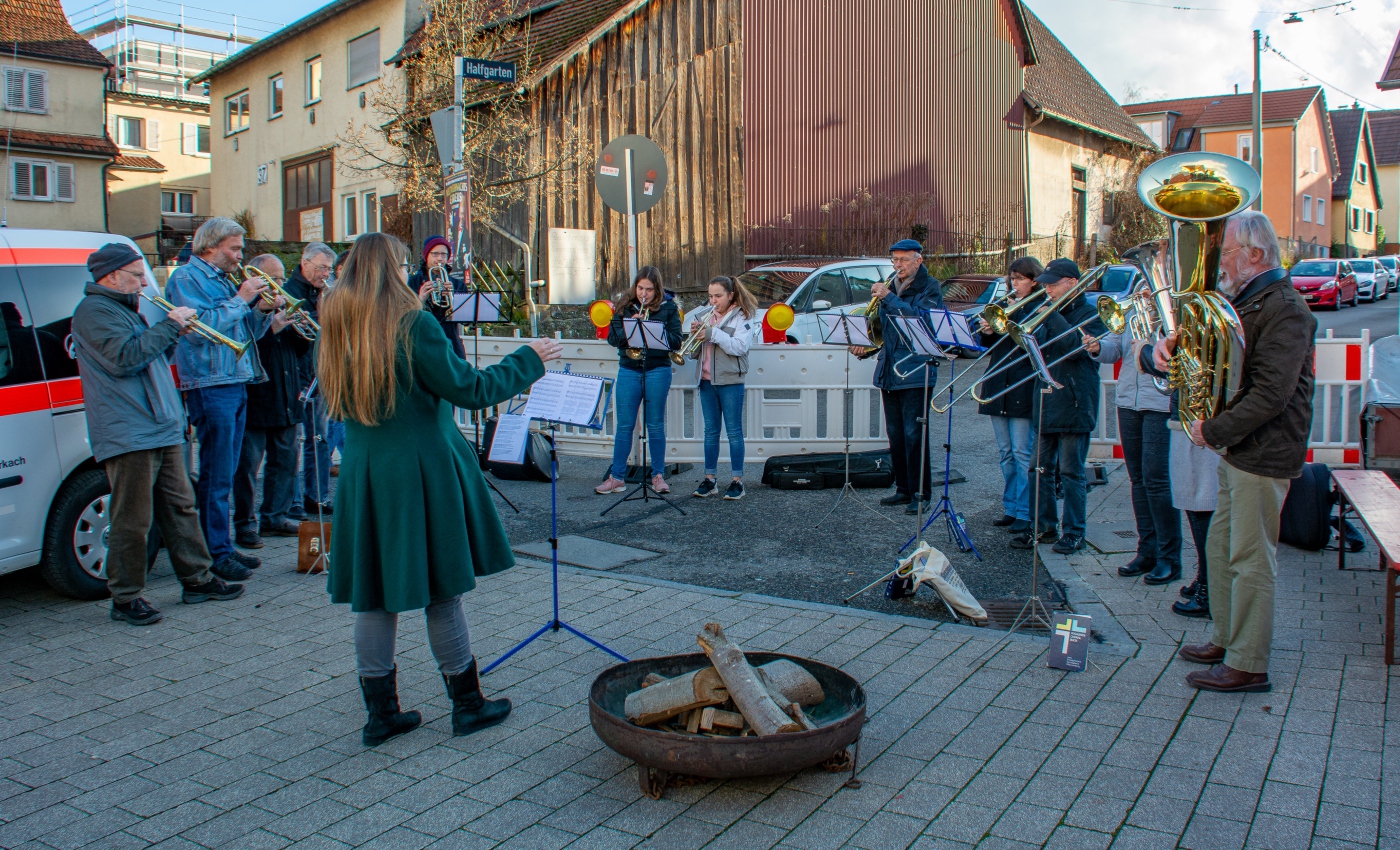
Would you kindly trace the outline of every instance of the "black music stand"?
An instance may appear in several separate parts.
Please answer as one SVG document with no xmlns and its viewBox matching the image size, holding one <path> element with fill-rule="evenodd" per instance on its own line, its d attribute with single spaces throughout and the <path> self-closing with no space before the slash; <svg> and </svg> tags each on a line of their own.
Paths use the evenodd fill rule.
<svg viewBox="0 0 1400 850">
<path fill-rule="evenodd" d="M 640 459 L 643 472 L 641 482 L 634 488 L 624 494 L 601 512 L 599 516 L 604 516 L 612 510 L 625 502 L 659 500 L 684 516 L 686 512 L 652 487 L 650 468 L 648 461 L 648 439 L 647 422 L 649 409 L 646 388 L 646 352 L 652 350 L 671 351 L 664 329 L 659 335 L 653 327 L 662 324 L 657 322 L 644 321 L 634 317 L 625 317 L 623 322 L 629 343 L 638 342 L 634 347 L 643 349 L 642 370 L 642 413 L 638 429 L 634 429 L 634 435 L 640 434 Z"/>
<path fill-rule="evenodd" d="M 329 498 L 329 492 L 320 494 L 321 498 L 316 500 L 317 506 L 317 519 L 320 535 L 320 552 L 307 571 L 307 575 L 315 575 L 328 568 L 328 540 L 324 515 L 324 499 Z M 325 443 L 325 435 L 321 432 L 319 418 L 317 413 L 316 390 L 319 378 L 314 379 L 299 395 L 299 400 L 310 407 L 312 425 L 310 429 L 313 443 Z M 313 473 L 319 489 L 319 452 L 313 445 Z"/>
<path fill-rule="evenodd" d="M 821 320 L 826 326 L 823 330 L 823 344 L 843 346 L 846 353 L 845 380 L 845 393 L 842 399 L 842 422 L 844 442 L 844 481 L 840 492 L 829 510 L 814 527 L 822 526 L 848 495 L 858 505 L 893 524 L 894 520 L 859 499 L 850 480 L 850 443 L 854 425 L 845 414 L 845 401 L 850 395 L 850 368 L 851 362 L 850 345 L 870 346 L 873 342 L 869 334 L 867 317 L 843 313 L 821 314 Z"/>
</svg>

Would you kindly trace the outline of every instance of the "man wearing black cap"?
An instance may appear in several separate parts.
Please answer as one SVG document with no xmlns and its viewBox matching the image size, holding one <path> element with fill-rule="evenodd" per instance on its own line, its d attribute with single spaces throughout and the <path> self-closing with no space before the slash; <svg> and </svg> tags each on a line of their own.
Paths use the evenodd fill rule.
<svg viewBox="0 0 1400 850">
<path fill-rule="evenodd" d="M 890 316 L 921 316 L 942 306 L 941 284 L 929 274 L 923 263 L 923 246 L 915 239 L 903 239 L 891 246 L 891 259 L 896 271 L 893 289 L 883 281 L 872 285 L 872 295 L 878 298 L 882 340 L 874 375 L 874 383 L 881 391 L 896 492 L 882 499 L 882 505 L 908 504 L 907 513 L 918 513 L 920 497 L 927 505 L 931 500 L 931 452 L 920 450 L 924 432 L 919 419 L 927 415 L 924 394 L 925 377 L 923 369 L 911 369 L 908 375 L 901 377 L 893 367 L 911 353 Z M 937 383 L 935 368 L 929 377 L 930 384 Z"/>
<path fill-rule="evenodd" d="M 176 307 L 152 327 L 139 312 L 139 295 L 148 278 L 142 256 L 126 244 L 111 243 L 90 255 L 87 264 L 94 280 L 75 311 L 71 331 L 84 394 L 90 442 L 95 460 L 104 466 L 112 488 L 106 569 L 112 601 L 111 618 L 141 626 L 156 622 L 163 616 L 142 598 L 147 570 L 147 534 L 153 519 L 159 526 L 175 572 L 183 586 L 184 603 L 234 599 L 243 593 L 242 585 L 228 584 L 210 573 L 212 562 L 200 525 L 184 459 L 185 413 L 171 373 L 168 353 L 196 313 L 192 308 Z"/>
<path fill-rule="evenodd" d="M 1097 337 L 1107 332 L 1094 309 L 1082 293 L 1065 304 L 1036 329 L 1035 337 L 1042 343 L 1063 334 L 1062 338 L 1042 351 L 1047 363 L 1066 358 L 1051 369 L 1051 376 L 1064 387 L 1041 396 L 1047 385 L 1038 379 L 1031 417 L 1039 438 L 1031 486 L 1038 488 L 1039 512 L 1036 521 L 1038 542 L 1053 543 L 1052 550 L 1066 555 L 1084 548 L 1087 486 L 1085 468 L 1090 437 L 1097 423 L 1099 400 L 1099 366 L 1084 349 L 1085 337 Z M 1072 260 L 1061 258 L 1051 261 L 1036 281 L 1043 285 L 1051 302 L 1063 297 L 1079 285 L 1080 269 Z M 1060 534 L 1056 530 L 1058 515 L 1053 471 L 1057 470 L 1063 486 L 1064 506 Z M 1034 545 L 1029 532 L 1012 538 L 1013 548 L 1029 548 Z M 1064 333 L 1077 325 L 1080 333 Z"/>
</svg>

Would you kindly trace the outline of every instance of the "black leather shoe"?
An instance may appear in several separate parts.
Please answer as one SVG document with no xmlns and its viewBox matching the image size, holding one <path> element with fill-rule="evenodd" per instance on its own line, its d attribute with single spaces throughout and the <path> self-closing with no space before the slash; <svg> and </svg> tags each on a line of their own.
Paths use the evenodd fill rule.
<svg viewBox="0 0 1400 850">
<path fill-rule="evenodd" d="M 255 531 L 251 529 L 247 529 L 237 532 L 235 538 L 235 544 L 246 549 L 256 549 L 263 548 L 264 542 L 259 534 Z"/>
<path fill-rule="evenodd" d="M 252 571 L 230 555 L 219 560 L 210 568 L 212 573 L 219 578 L 231 582 L 238 582 L 246 580 L 251 577 Z"/>
<path fill-rule="evenodd" d="M 998 527 L 1006 527 L 1011 526 L 1016 522 L 1016 518 L 1010 515 L 1004 515 L 1000 518 L 992 521 L 992 525 Z"/>
<path fill-rule="evenodd" d="M 1067 534 L 1059 539 L 1052 547 L 1052 551 L 1062 554 L 1070 554 L 1083 548 L 1085 544 L 1082 536 Z"/>
<path fill-rule="evenodd" d="M 1172 604 L 1173 612 L 1185 617 L 1196 618 L 1206 618 L 1210 617 L 1208 594 L 1205 585 L 1200 585 L 1196 593 L 1192 598 L 1178 601 Z"/>
<path fill-rule="evenodd" d="M 912 497 L 908 494 L 895 492 L 894 494 L 881 498 L 879 504 L 883 506 L 887 506 L 906 505 Z"/>
<path fill-rule="evenodd" d="M 1195 581 L 1182 586 L 1179 592 L 1182 597 L 1189 599 L 1195 596 L 1199 587 L 1201 586 L 1199 581 Z"/>
<path fill-rule="evenodd" d="M 118 603 L 113 601 L 110 615 L 112 620 L 125 621 L 133 625 L 140 626 L 152 624 L 161 620 L 163 615 L 142 598 L 138 597 L 127 603 Z"/>
<path fill-rule="evenodd" d="M 1016 520 L 1012 525 L 1007 528 L 1008 532 L 1012 534 L 1026 534 L 1028 537 L 1032 529 L 1031 523 L 1027 520 Z"/>
<path fill-rule="evenodd" d="M 247 555 L 235 550 L 229 556 L 243 566 L 251 570 L 257 570 L 261 565 L 261 560 L 253 556 Z"/>
<path fill-rule="evenodd" d="M 917 515 L 920 511 L 920 500 L 917 498 L 912 498 L 906 508 L 905 513 L 909 515 Z M 931 500 L 926 499 L 922 501 L 922 512 L 926 515 L 931 511 Z"/>
<path fill-rule="evenodd" d="M 1146 557 L 1141 555 L 1137 555 L 1127 564 L 1118 568 L 1117 572 L 1122 577 L 1133 577 L 1150 572 L 1155 569 L 1156 565 L 1155 558 Z"/>
<path fill-rule="evenodd" d="M 297 537 L 299 534 L 299 528 L 298 524 L 289 520 L 286 520 L 279 523 L 274 523 L 261 526 L 259 530 L 260 535 L 283 537 Z"/>
<path fill-rule="evenodd" d="M 1015 549 L 1028 550 L 1032 548 L 1033 544 L 1031 536 L 1028 530 L 1012 536 L 1009 542 L 1009 547 Z"/>
<path fill-rule="evenodd" d="M 196 604 L 207 601 L 226 601 L 240 597 L 244 591 L 243 585 L 227 583 L 217 577 L 212 577 L 207 583 L 195 585 L 183 585 L 182 602 L 186 604 Z"/>
<path fill-rule="evenodd" d="M 1143 577 L 1144 584 L 1155 586 L 1173 582 L 1180 579 L 1182 570 L 1180 563 L 1175 564 L 1159 563 L 1152 571 Z"/>
</svg>

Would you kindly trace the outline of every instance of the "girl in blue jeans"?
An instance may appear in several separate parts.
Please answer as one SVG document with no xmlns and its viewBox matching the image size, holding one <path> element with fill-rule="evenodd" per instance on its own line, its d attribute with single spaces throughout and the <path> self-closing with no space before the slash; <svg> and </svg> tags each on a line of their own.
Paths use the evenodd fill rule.
<svg viewBox="0 0 1400 850">
<path fill-rule="evenodd" d="M 704 419 L 705 477 L 692 495 L 703 498 L 717 492 L 717 474 L 721 420 L 726 430 L 729 444 L 732 480 L 724 494 L 725 500 L 737 500 L 743 497 L 744 436 L 743 432 L 744 380 L 748 367 L 748 349 L 753 334 L 752 319 L 757 307 L 757 300 L 736 277 L 718 276 L 707 285 L 711 314 L 692 323 L 691 333 L 703 339 L 698 354 L 700 369 L 699 391 Z"/>
<path fill-rule="evenodd" d="M 679 350 L 682 340 L 681 319 L 675 302 L 664 298 L 659 270 L 653 266 L 645 266 L 639 270 L 631 288 L 616 303 L 607 341 L 619 349 L 619 368 L 615 386 L 616 431 L 613 461 L 608 478 L 594 490 L 599 495 L 626 491 L 625 477 L 639 410 L 645 396 L 646 426 L 652 476 L 651 487 L 657 493 L 669 493 L 669 488 L 662 475 L 665 459 L 665 411 L 672 375 L 669 352 Z M 623 320 L 630 316 L 663 323 L 669 351 L 629 347 Z"/>
</svg>

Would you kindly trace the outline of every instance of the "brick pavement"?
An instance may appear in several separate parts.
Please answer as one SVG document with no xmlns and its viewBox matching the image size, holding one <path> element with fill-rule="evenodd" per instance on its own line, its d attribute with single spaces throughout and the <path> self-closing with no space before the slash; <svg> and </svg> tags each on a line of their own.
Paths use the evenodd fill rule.
<svg viewBox="0 0 1400 850">
<path fill-rule="evenodd" d="M 465 738 L 450 737 L 447 700 L 428 653 L 421 615 L 405 616 L 400 642 L 401 700 L 425 714 L 424 728 L 370 751 L 358 743 L 364 715 L 354 674 L 349 611 L 328 604 L 322 580 L 294 574 L 291 542 L 278 542 L 243 601 L 184 607 L 166 566 L 149 597 L 167 613 L 164 623 L 140 630 L 108 621 L 105 604 L 60 600 L 27 574 L 0 580 L 0 847 L 91 847 L 658 848 L 1017 848 L 1293 848 L 1400 847 L 1400 812 L 1393 803 L 1400 750 L 1386 735 L 1389 676 L 1380 659 L 1381 586 L 1375 572 L 1337 572 L 1333 555 L 1285 551 L 1281 560 L 1271 694 L 1232 696 L 1196 693 L 1181 682 L 1190 667 L 1172 656 L 1180 640 L 1203 638 L 1207 627 L 1169 613 L 1175 589 L 1150 589 L 1112 574 L 1127 556 L 1051 558 L 1051 566 L 1084 603 L 1119 623 L 1084 674 L 1064 674 L 1044 667 L 1042 642 L 1015 638 L 984 658 L 997 634 L 963 627 L 569 569 L 561 577 L 564 618 L 633 657 L 693 650 L 697 628 L 715 619 L 749 648 L 792 652 L 839 665 L 865 683 L 871 716 L 862 740 L 862 788 L 841 788 L 844 776 L 821 772 L 669 789 L 661 802 L 640 795 L 633 765 L 602 747 L 587 725 L 586 688 L 609 659 L 577 639 L 552 636 L 537 642 L 487 679 L 488 689 L 511 696 L 517 708 L 505 725 Z M 548 618 L 547 570 L 524 566 L 486 580 L 468 600 L 473 637 L 482 658 L 493 658 Z M 1122 519 L 1126 494 L 1120 473 L 1095 493 L 1093 519 Z M 1375 564 L 1372 550 L 1350 561 L 1357 568 Z"/>
</svg>

